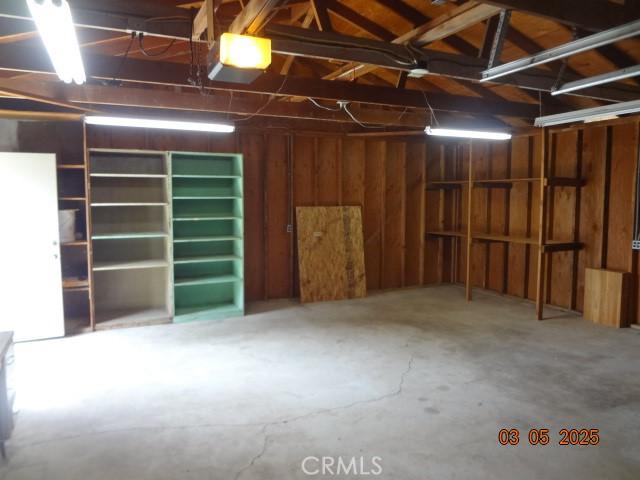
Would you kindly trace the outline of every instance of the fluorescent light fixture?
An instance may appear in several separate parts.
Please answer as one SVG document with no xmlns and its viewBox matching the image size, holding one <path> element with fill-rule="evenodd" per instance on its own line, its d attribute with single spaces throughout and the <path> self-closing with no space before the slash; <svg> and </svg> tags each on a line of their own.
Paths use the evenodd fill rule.
<svg viewBox="0 0 640 480">
<path fill-rule="evenodd" d="M 598 107 L 580 110 L 558 114 L 540 117 L 535 120 L 535 126 L 540 127 L 544 127 L 577 122 L 584 122 L 589 120 L 596 121 L 607 119 L 615 116 L 640 112 L 640 100 L 619 103 Z"/>
<path fill-rule="evenodd" d="M 485 70 L 482 74 L 481 82 L 488 81 L 556 60 L 590 50 L 640 34 L 640 19 L 635 21 L 604 31 L 552 48 L 531 56 L 526 57 Z"/>
<path fill-rule="evenodd" d="M 429 135 L 435 136 L 477 139 L 498 140 L 507 140 L 511 139 L 512 135 L 508 133 L 491 131 L 484 131 L 460 129 L 434 128 L 427 126 L 424 131 Z"/>
<path fill-rule="evenodd" d="M 591 117 L 584 120 L 584 123 L 593 123 L 601 121 L 605 121 L 618 119 L 619 117 L 618 115 L 611 114 L 607 115 L 606 115 Z"/>
<path fill-rule="evenodd" d="M 63 82 L 68 83 L 74 82 L 79 85 L 87 81 L 70 9 L 66 0 L 27 0 L 27 4 L 57 75 Z"/>
<path fill-rule="evenodd" d="M 616 71 L 582 79 L 564 84 L 558 89 L 550 93 L 554 96 L 603 84 L 614 82 L 628 78 L 634 77 L 640 75 L 640 65 L 626 68 Z"/>
<path fill-rule="evenodd" d="M 91 125 L 113 126 L 124 127 L 144 128 L 193 131 L 219 133 L 230 133 L 235 131 L 235 126 L 231 125 L 212 123 L 182 121 L 166 120 L 160 120 L 140 118 L 105 116 L 85 116 L 85 123 Z"/>
<path fill-rule="evenodd" d="M 220 62 L 225 65 L 239 68 L 258 69 L 265 70 L 271 63 L 271 40 L 266 38 L 262 38 L 244 35 L 234 34 L 226 32 L 220 36 L 219 55 Z"/>
</svg>

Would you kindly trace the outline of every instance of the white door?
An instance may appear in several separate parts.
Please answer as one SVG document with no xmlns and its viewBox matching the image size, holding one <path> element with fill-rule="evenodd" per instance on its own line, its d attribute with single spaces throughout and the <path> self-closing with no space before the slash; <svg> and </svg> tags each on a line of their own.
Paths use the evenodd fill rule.
<svg viewBox="0 0 640 480">
<path fill-rule="evenodd" d="M 54 337 L 64 335 L 64 322 L 58 220 L 56 163 L 54 154 L 15 153 L 0 153 L 0 331 L 11 330 L 15 332 L 15 341 L 21 341 Z"/>
</svg>

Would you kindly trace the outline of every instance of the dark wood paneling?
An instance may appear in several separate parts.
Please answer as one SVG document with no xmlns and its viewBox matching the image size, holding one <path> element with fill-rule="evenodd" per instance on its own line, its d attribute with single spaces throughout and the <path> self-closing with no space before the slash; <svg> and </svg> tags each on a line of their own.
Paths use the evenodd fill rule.
<svg viewBox="0 0 640 480">
<path fill-rule="evenodd" d="M 425 171 L 426 163 L 425 152 L 425 143 L 409 143 L 406 148 L 406 168 L 405 241 L 405 285 L 409 286 L 422 284 L 424 280 L 424 247 L 425 225 Z"/>
<path fill-rule="evenodd" d="M 381 288 L 382 250 L 384 232 L 383 223 L 385 216 L 384 202 L 386 143 L 382 141 L 366 141 L 365 187 L 365 202 L 363 216 L 364 243 L 367 284 L 367 289 L 376 289 Z"/>
<path fill-rule="evenodd" d="M 267 298 L 283 298 L 292 296 L 291 282 L 292 274 L 290 269 L 291 247 L 291 233 L 287 232 L 290 212 L 289 183 L 287 152 L 287 137 L 283 135 L 269 135 L 266 141 L 266 178 L 265 213 L 266 235 L 266 278 L 265 282 Z"/>
<path fill-rule="evenodd" d="M 265 299 L 265 277 L 263 273 L 265 269 L 264 204 L 264 185 L 265 151 L 264 136 L 260 134 L 241 134 L 238 140 L 240 151 L 243 155 L 244 179 L 245 261 L 245 296 L 248 301 Z"/>
<path fill-rule="evenodd" d="M 385 164 L 385 178 L 384 235 L 381 286 L 385 288 L 399 288 L 403 286 L 404 282 L 405 248 L 404 242 L 405 224 L 405 209 L 406 151 L 405 144 L 398 142 L 388 142 L 387 146 Z"/>
</svg>

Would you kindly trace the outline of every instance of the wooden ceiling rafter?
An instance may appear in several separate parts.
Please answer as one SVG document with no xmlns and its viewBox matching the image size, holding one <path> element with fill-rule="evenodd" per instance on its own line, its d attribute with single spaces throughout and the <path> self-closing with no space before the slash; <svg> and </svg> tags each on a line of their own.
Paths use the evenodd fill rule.
<svg viewBox="0 0 640 480">
<path fill-rule="evenodd" d="M 318 79 L 276 75 L 266 73 L 250 84 L 240 84 L 217 82 L 211 82 L 204 86 L 208 90 L 232 90 L 238 92 L 284 96 L 297 96 L 333 100 L 342 100 L 372 104 L 414 108 L 426 108 L 425 100 L 421 90 L 398 90 L 394 87 L 383 87 L 364 85 L 355 86 L 344 82 L 335 82 Z M 166 62 L 130 59 L 120 67 L 120 58 L 86 55 L 84 59 L 87 69 L 95 79 L 111 80 L 117 72 L 118 80 L 149 84 L 191 87 L 188 81 L 188 65 Z M 432 95 L 429 99 L 434 109 L 447 110 L 456 112 L 479 113 L 492 112 L 498 115 L 532 118 L 538 114 L 536 105 L 518 102 L 492 102 L 479 98 L 450 95 Z M 26 72 L 53 74 L 50 63 L 46 57 L 46 53 L 35 49 L 3 49 L 0 45 L 0 58 L 6 52 L 13 57 L 14 69 Z"/>
<path fill-rule="evenodd" d="M 557 22 L 592 31 L 602 31 L 628 22 L 632 19 L 638 18 L 639 13 L 637 9 L 601 0 L 574 0 L 552 1 L 528 0 L 479 0 L 477 1 L 507 9 L 518 10 L 533 15 L 541 16 Z"/>
<path fill-rule="evenodd" d="M 465 22 L 477 23 L 480 18 L 491 17 L 500 11 L 495 8 L 487 8 L 474 2 L 468 2 L 455 10 L 436 19 L 430 19 L 420 13 L 416 18 L 424 22 L 409 32 L 396 38 L 392 32 L 378 28 L 371 29 L 371 21 L 352 14 L 349 21 L 359 29 L 371 35 L 393 43 L 402 44 L 411 40 L 424 41 L 429 39 L 427 33 L 436 28 L 439 36 L 453 47 L 467 52 L 476 51 L 475 47 L 453 34 L 464 28 Z M 349 63 L 322 78 L 329 80 L 346 78 L 352 80 L 374 72 L 378 66 Z M 496 100 L 503 100 L 502 96 L 493 92 L 490 88 L 479 84 L 458 79 L 451 79 L 480 97 Z M 410 7 L 405 9 L 398 6 L 403 2 L 385 1 L 384 5 L 403 15 L 415 14 L 415 10 Z M 337 2 L 333 1 L 330 7 L 334 8 Z M 409 18 L 403 17 L 409 22 Z"/>
</svg>

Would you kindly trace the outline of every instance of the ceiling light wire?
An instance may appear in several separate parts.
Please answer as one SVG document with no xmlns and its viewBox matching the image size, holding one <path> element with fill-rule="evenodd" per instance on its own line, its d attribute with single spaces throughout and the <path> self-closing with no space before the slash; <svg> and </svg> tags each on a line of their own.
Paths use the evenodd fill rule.
<svg viewBox="0 0 640 480">
<path fill-rule="evenodd" d="M 325 105 L 320 104 L 312 98 L 311 97 L 307 97 L 307 99 L 317 107 L 321 109 L 334 112 L 338 112 L 342 110 L 341 106 L 337 108 L 332 108 L 324 106 Z"/>
<path fill-rule="evenodd" d="M 167 53 L 171 47 L 175 44 L 176 40 L 174 37 L 171 41 L 161 52 L 157 53 L 150 53 L 145 50 L 143 43 L 144 33 L 140 32 L 138 36 L 138 41 L 140 50 L 145 56 L 150 57 L 158 57 L 163 55 Z"/>
<path fill-rule="evenodd" d="M 400 121 L 407 111 L 409 107 L 405 107 L 398 117 L 394 120 L 385 124 L 377 125 L 370 124 L 366 124 L 357 119 L 353 113 L 349 110 L 348 106 L 349 102 L 342 101 L 344 102 L 339 102 L 342 108 L 352 120 L 360 126 L 364 128 L 372 129 L 376 129 L 385 128 L 396 124 L 396 122 Z"/>
<path fill-rule="evenodd" d="M 245 121 L 250 119 L 254 117 L 264 110 L 283 89 L 289 77 L 288 73 L 284 78 L 280 86 L 276 92 L 270 95 L 269 99 L 255 112 L 249 115 L 245 118 L 236 119 L 235 121 Z"/>
</svg>

